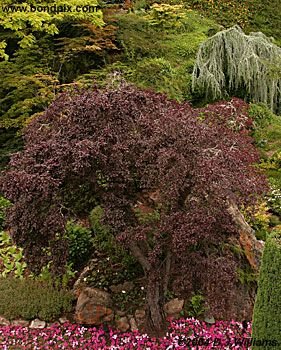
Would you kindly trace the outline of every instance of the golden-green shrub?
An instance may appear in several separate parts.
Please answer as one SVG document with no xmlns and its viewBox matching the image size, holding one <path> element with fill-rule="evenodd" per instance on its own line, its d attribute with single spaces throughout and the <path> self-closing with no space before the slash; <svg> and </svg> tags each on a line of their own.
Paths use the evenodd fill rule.
<svg viewBox="0 0 281 350">
<path fill-rule="evenodd" d="M 39 318 L 46 321 L 53 321 L 62 315 L 72 310 L 73 298 L 73 294 L 69 291 L 65 289 L 58 289 L 54 287 L 49 283 L 42 282 L 27 278 L 25 279 L 18 279 L 10 277 L 6 278 L 0 278 L 0 315 L 10 320 L 21 318 L 28 320 Z"/>
</svg>

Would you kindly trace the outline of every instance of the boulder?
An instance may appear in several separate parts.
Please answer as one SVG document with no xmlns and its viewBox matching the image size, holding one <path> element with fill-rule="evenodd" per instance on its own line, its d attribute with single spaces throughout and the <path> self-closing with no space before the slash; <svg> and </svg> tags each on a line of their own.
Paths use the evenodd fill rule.
<svg viewBox="0 0 281 350">
<path fill-rule="evenodd" d="M 33 320 L 32 320 L 30 325 L 29 328 L 36 329 L 41 329 L 46 327 L 46 322 L 39 319 L 35 319 Z"/>
<path fill-rule="evenodd" d="M 60 324 L 69 323 L 69 320 L 65 317 L 64 316 L 59 318 L 59 322 Z"/>
<path fill-rule="evenodd" d="M 10 321 L 6 319 L 5 318 L 0 316 L 0 326 L 9 326 L 10 325 Z"/>
<path fill-rule="evenodd" d="M 75 321 L 80 324 L 99 325 L 103 323 L 113 319 L 114 316 L 111 308 L 112 302 L 110 294 L 101 289 L 86 287 L 81 292 L 78 298 L 75 313 Z"/>
<path fill-rule="evenodd" d="M 107 315 L 103 318 L 104 322 L 112 322 L 114 320 L 114 316 L 115 316 L 114 312 L 111 313 Z"/>
<path fill-rule="evenodd" d="M 184 304 L 184 300 L 182 299 L 175 298 L 171 300 L 164 305 L 164 310 L 167 315 L 172 316 L 176 316 L 180 314 L 180 313 L 183 309 Z"/>
<path fill-rule="evenodd" d="M 115 322 L 116 324 L 117 329 L 118 329 L 123 332 L 125 332 L 129 330 L 130 329 L 130 325 L 128 320 L 127 317 L 122 317 L 118 319 L 117 318 Z"/>
<path fill-rule="evenodd" d="M 29 325 L 29 321 L 24 320 L 20 319 L 16 319 L 18 320 L 13 320 L 11 323 L 11 325 L 15 326 L 28 327 Z"/>
<path fill-rule="evenodd" d="M 102 305 L 96 305 L 96 304 L 92 302 L 88 302 L 81 308 L 75 313 L 75 319 L 77 323 L 81 324 L 96 325 L 100 325 L 105 322 L 112 319 L 113 312 L 112 309 Z"/>
<path fill-rule="evenodd" d="M 88 287 L 85 287 L 80 293 L 78 298 L 76 310 L 78 310 L 79 312 L 80 307 L 89 302 L 91 302 L 95 304 L 96 305 L 100 305 L 108 307 L 112 306 L 112 301 L 111 297 L 109 293 L 101 289 Z"/>
</svg>

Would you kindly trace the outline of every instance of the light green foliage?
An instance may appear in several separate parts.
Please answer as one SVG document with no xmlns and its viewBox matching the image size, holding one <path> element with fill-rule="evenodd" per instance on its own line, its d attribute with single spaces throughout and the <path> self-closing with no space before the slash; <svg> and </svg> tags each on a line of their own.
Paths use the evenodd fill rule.
<svg viewBox="0 0 281 350">
<path fill-rule="evenodd" d="M 12 276 L 20 278 L 23 278 L 24 272 L 27 266 L 23 259 L 23 253 L 22 249 L 15 246 L 12 242 L 10 235 L 6 231 L 1 231 L 0 234 L 0 275 L 3 277 Z"/>
<path fill-rule="evenodd" d="M 5 41 L 1 41 L 0 44 L 0 58 L 5 59 L 3 60 L 7 61 L 9 57 L 5 52 L 5 49 L 7 45 Z"/>
<path fill-rule="evenodd" d="M 4 75 L 4 77 L 0 85 L 0 89 L 3 94 L 7 91 L 8 94 L 0 96 L 0 102 L 2 103 L 2 107 L 0 110 L 2 117 L 0 123 L 0 127 L 5 128 L 15 128 L 22 127 L 25 123 L 27 119 L 36 113 L 41 112 L 50 102 L 54 97 L 55 87 L 57 80 L 51 75 L 44 74 L 22 75 L 16 68 L 17 72 L 12 76 L 12 73 Z M 11 68 L 10 72 L 12 72 L 14 67 L 11 64 L 7 63 L 7 68 Z"/>
<path fill-rule="evenodd" d="M 102 223 L 103 210 L 101 206 L 96 206 L 91 212 L 89 217 L 91 225 L 93 232 L 93 240 L 92 240 L 94 248 L 97 251 L 105 253 L 110 256 L 113 261 L 117 263 L 123 260 L 122 258 L 126 259 L 128 254 L 121 246 L 116 243 L 116 239 L 110 231 L 110 228 L 106 226 Z"/>
<path fill-rule="evenodd" d="M 58 287 L 59 288 L 63 287 L 63 288 L 67 287 L 69 283 L 75 276 L 77 272 L 78 271 L 74 271 L 72 263 L 67 263 L 65 267 L 65 272 L 61 278 L 57 278 L 53 276 L 51 271 L 52 267 L 52 261 L 50 261 L 47 265 L 42 268 L 40 274 L 36 275 L 32 274 L 29 275 L 29 277 L 37 281 L 39 281 L 49 283 Z"/>
<path fill-rule="evenodd" d="M 85 38 L 99 42 L 99 53 L 107 44 L 111 47 L 112 42 L 110 38 L 112 31 L 104 33 L 102 28 L 104 24 L 101 11 L 94 9 L 98 1 L 71 0 L 66 3 L 61 0 L 56 2 L 27 0 L 23 2 L 16 3 L 11 0 L 3 0 L 0 7 L 0 138 L 1 146 L 0 159 L 0 168 L 6 167 L 11 152 L 18 151 L 21 147 L 20 133 L 22 128 L 31 117 L 43 112 L 53 99 L 56 94 L 69 87 L 60 83 L 71 83 L 76 76 L 93 64 L 93 58 L 90 54 L 75 54 L 75 50 L 82 46 L 87 50 L 90 44 Z M 58 8 L 65 5 L 71 7 L 72 12 L 66 11 L 51 12 L 45 11 L 52 6 Z M 70 48 L 62 41 L 59 48 L 57 44 L 57 39 L 74 42 L 71 48 L 73 55 L 68 55 Z M 86 11 L 86 6 L 91 6 L 92 10 Z M 84 27 L 94 28 L 87 31 Z M 77 5 L 81 11 L 77 11 Z M 103 40 L 99 39 L 103 34 Z"/>
<path fill-rule="evenodd" d="M 69 263 L 71 263 L 75 269 L 81 268 L 85 263 L 87 263 L 93 251 L 92 236 L 91 230 L 78 224 L 73 221 L 68 221 L 66 228 L 66 236 L 68 240 L 69 252 Z"/>
<path fill-rule="evenodd" d="M 54 72 L 55 67 L 50 64 L 54 58 L 54 54 L 46 39 L 38 39 L 38 43 L 27 49 L 18 49 L 11 60 L 7 62 L 0 62 L 0 73 L 1 77 L 0 84 L 0 127 L 6 129 L 5 134 L 7 138 L 8 148 L 12 148 L 10 140 L 14 140 L 15 130 L 24 126 L 29 117 L 44 110 L 55 96 L 56 88 L 58 81 Z"/>
<path fill-rule="evenodd" d="M 28 278 L 24 279 L 6 278 L 2 278 L 0 282 L 0 314 L 4 317 L 11 320 L 14 319 L 21 318 L 29 320 L 37 318 L 47 321 L 53 321 L 67 312 L 71 312 L 72 308 L 73 296 L 71 292 L 63 288 L 57 289 L 50 284 L 45 282 L 36 281 Z"/>
<path fill-rule="evenodd" d="M 160 30 L 167 29 L 184 30 L 185 26 L 184 25 L 184 19 L 186 15 L 183 5 L 175 5 L 163 4 L 165 3 L 160 4 L 154 3 L 151 7 L 146 17 L 148 19 L 149 25 L 153 26 Z"/>
<path fill-rule="evenodd" d="M 139 209 L 135 209 L 135 213 L 138 220 L 140 224 L 151 225 L 158 222 L 160 219 L 160 214 L 158 210 L 154 210 L 154 211 L 148 213 L 144 213 L 140 210 Z"/>
<path fill-rule="evenodd" d="M 199 49 L 193 73 L 193 90 L 197 90 L 203 94 L 208 99 L 215 99 L 224 98 L 231 94 L 238 93 L 254 102 L 260 102 L 264 103 L 273 111 L 278 111 L 280 108 L 281 96 L 280 88 L 281 84 L 281 75 L 277 74 L 272 74 L 272 68 L 281 58 L 281 48 L 272 43 L 271 40 L 261 33 L 253 33 L 246 35 L 237 25 L 229 29 L 221 31 L 204 42 Z"/>
<path fill-rule="evenodd" d="M 101 206 L 96 206 L 91 212 L 89 218 L 91 226 L 96 235 L 100 235 L 104 237 L 102 238 L 105 238 L 110 235 L 110 229 L 104 225 L 101 222 L 103 214 L 103 210 Z M 101 243 L 102 243 L 103 239 L 100 239 Z"/>
<path fill-rule="evenodd" d="M 277 311 L 281 309 L 281 280 L 280 275 L 281 253 L 281 237 L 279 233 L 274 233 L 269 236 L 266 242 L 263 254 L 258 284 L 258 288 L 253 317 L 253 330 L 252 337 L 255 339 L 261 339 L 274 340 L 280 343 L 281 339 L 281 330 L 280 326 L 281 320 L 281 313 Z M 262 348 L 265 350 L 273 348 L 265 344 Z M 257 346 L 253 346 L 254 350 L 261 348 Z"/>
<path fill-rule="evenodd" d="M 144 10 L 149 8 L 149 5 L 147 0 L 134 0 L 133 2 L 133 6 L 134 12 L 143 11 L 144 11 Z"/>
<path fill-rule="evenodd" d="M 271 169 L 276 169 L 281 171 L 281 149 L 276 152 L 270 157 L 269 158 L 268 162 L 270 166 Z"/>
<path fill-rule="evenodd" d="M 0 25 L 6 30 L 13 31 L 15 36 L 19 39 L 19 44 L 21 48 L 26 48 L 32 46 L 36 41 L 36 33 L 41 33 L 51 35 L 59 34 L 59 24 L 68 21 L 73 21 L 86 20 L 92 23 L 100 26 L 104 24 L 102 17 L 102 13 L 99 9 L 98 11 L 80 12 L 76 11 L 76 6 L 85 6 L 89 5 L 94 6 L 98 5 L 97 1 L 71 0 L 67 1 L 67 5 L 72 7 L 72 11 L 62 12 L 34 11 L 30 8 L 33 6 L 49 7 L 55 4 L 58 8 L 65 5 L 65 1 L 61 0 L 51 3 L 48 1 L 28 1 L 24 3 L 16 3 L 11 0 L 3 0 L 0 9 Z M 14 6 L 14 8 L 23 9 L 16 11 L 6 6 Z"/>
<path fill-rule="evenodd" d="M 205 303 L 205 299 L 203 295 L 199 293 L 198 294 L 194 294 L 191 298 L 189 303 L 186 307 L 187 310 L 186 311 L 188 316 L 191 317 L 197 318 L 201 316 L 206 310 Z"/>
<path fill-rule="evenodd" d="M 184 31 L 160 31 L 154 26 L 150 25 L 146 14 L 141 13 L 137 14 L 131 14 L 121 15 L 117 17 L 119 27 L 117 37 L 124 48 L 126 56 L 128 60 L 136 60 L 148 57 L 169 59 L 171 66 L 176 65 L 183 64 L 182 57 L 186 58 L 191 55 L 194 60 L 200 43 L 207 39 L 208 30 L 212 29 L 216 32 L 221 27 L 214 22 L 203 18 L 194 11 L 184 10 L 184 16 L 181 21 L 184 27 Z"/>
<path fill-rule="evenodd" d="M 93 87 L 93 83 L 100 87 L 104 87 L 110 85 L 111 87 L 113 82 L 114 84 L 114 79 L 118 80 L 120 78 L 130 81 L 134 72 L 134 68 L 129 66 L 125 63 L 118 61 L 111 64 L 106 65 L 103 69 L 99 69 L 91 70 L 86 74 L 81 75 L 76 79 L 76 83 L 77 83 L 89 88 Z"/>
<path fill-rule="evenodd" d="M 274 118 L 274 113 L 263 103 L 250 103 L 249 108 L 249 114 L 250 116 L 253 120 L 255 129 L 262 128 L 267 126 L 271 123 Z"/>
</svg>

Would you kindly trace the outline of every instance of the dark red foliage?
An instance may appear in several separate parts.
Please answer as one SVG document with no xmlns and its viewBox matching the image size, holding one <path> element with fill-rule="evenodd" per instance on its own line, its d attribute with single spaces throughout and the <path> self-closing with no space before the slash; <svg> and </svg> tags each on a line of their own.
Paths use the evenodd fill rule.
<svg viewBox="0 0 281 350">
<path fill-rule="evenodd" d="M 199 109 L 194 109 L 188 104 L 169 100 L 163 95 L 147 91 L 141 91 L 131 86 L 122 85 L 115 91 L 85 91 L 71 95 L 61 94 L 43 115 L 33 120 L 25 130 L 25 149 L 13 157 L 9 169 L 2 177 L 2 191 L 14 204 L 9 213 L 9 225 L 15 242 L 22 246 L 26 255 L 33 267 L 42 265 L 45 260 L 42 248 L 50 245 L 58 270 L 67 257 L 67 247 L 62 237 L 65 221 L 72 212 L 75 202 L 67 199 L 66 192 L 73 190 L 77 198 L 85 196 L 83 188 L 104 207 L 106 221 L 116 235 L 132 252 L 142 265 L 150 283 L 158 283 L 161 289 L 169 275 L 169 259 L 185 264 L 191 248 L 199 244 L 203 247 L 218 244 L 231 235 L 237 235 L 237 230 L 227 210 L 229 202 L 246 205 L 253 203 L 265 189 L 265 179 L 252 164 L 258 161 L 258 154 L 247 131 L 250 121 L 247 114 L 247 106 L 240 98 L 227 102 L 221 102 Z M 149 224 L 140 222 L 136 214 L 136 208 L 140 193 L 158 192 L 158 198 L 151 206 L 159 212 L 159 219 Z M 163 302 L 160 290 L 158 297 L 159 306 Z M 224 259 L 223 264 L 232 264 L 231 259 Z M 61 235 L 61 240 L 56 239 L 57 232 Z M 152 310 L 151 318 L 157 318 Z M 229 271 L 225 265 L 224 270 Z"/>
</svg>

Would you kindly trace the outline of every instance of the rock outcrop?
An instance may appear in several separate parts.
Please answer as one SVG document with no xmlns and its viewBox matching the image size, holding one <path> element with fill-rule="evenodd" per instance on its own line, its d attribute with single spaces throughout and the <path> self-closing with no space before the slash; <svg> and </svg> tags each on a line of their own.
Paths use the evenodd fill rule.
<svg viewBox="0 0 281 350">
<path fill-rule="evenodd" d="M 85 287 L 80 293 L 77 302 L 75 313 L 75 321 L 80 324 L 99 325 L 105 322 L 113 321 L 114 315 L 112 308 L 111 310 L 112 302 L 110 294 L 102 290 L 95 288 Z"/>
</svg>

